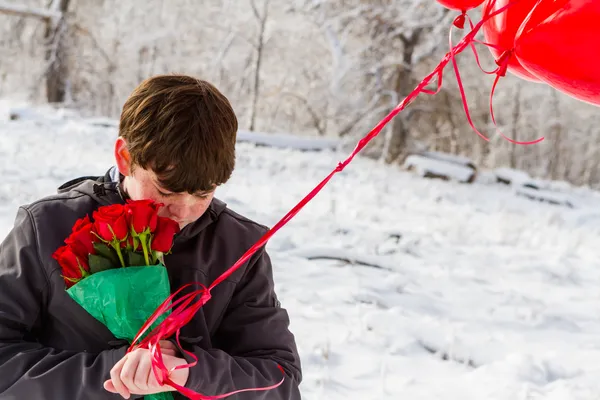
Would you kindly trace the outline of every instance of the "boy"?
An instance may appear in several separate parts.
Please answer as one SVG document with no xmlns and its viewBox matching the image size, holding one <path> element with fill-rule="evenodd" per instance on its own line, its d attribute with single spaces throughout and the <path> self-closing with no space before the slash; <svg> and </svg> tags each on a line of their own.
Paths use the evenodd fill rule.
<svg viewBox="0 0 600 400">
<path fill-rule="evenodd" d="M 164 258 L 173 291 L 190 282 L 201 282 L 207 286 L 232 264 L 266 232 L 266 228 L 235 213 L 214 197 L 215 189 L 229 179 L 234 168 L 237 119 L 228 99 L 209 83 L 185 75 L 169 75 L 150 78 L 139 85 L 124 104 L 114 151 L 116 165 L 102 177 L 85 177 L 72 180 L 59 188 L 59 193 L 20 208 L 13 228 L 0 246 L 0 399 L 97 399 L 140 398 L 144 395 L 173 390 L 170 386 L 158 386 L 151 371 L 149 350 L 138 349 L 126 355 L 128 342 L 116 339 L 107 328 L 72 300 L 66 292 L 59 265 L 51 256 L 69 234 L 75 221 L 103 205 L 123 203 L 128 199 L 150 199 L 163 203 L 160 215 L 177 220 L 182 230 L 175 237 L 172 253 Z M 300 400 L 301 367 L 294 337 L 288 329 L 289 317 L 276 298 L 269 256 L 263 248 L 235 273 L 212 291 L 212 298 L 181 331 L 181 349 L 168 340 L 161 343 L 165 364 L 169 367 L 190 363 L 193 359 L 181 350 L 192 352 L 198 359 L 197 365 L 189 369 L 176 370 L 171 377 L 176 383 L 206 395 L 216 395 L 240 389 L 270 386 L 282 380 L 279 364 L 285 371 L 285 382 L 275 390 L 243 392 L 235 398 L 289 400 Z M 184 399 L 179 393 L 173 392 L 176 399 Z"/>
</svg>

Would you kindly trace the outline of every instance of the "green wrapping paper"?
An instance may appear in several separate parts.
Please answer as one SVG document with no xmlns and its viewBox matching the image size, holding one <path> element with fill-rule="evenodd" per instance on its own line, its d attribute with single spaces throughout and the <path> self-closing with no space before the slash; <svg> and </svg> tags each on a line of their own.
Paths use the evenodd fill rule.
<svg viewBox="0 0 600 400">
<path fill-rule="evenodd" d="M 163 265 L 111 269 L 93 274 L 82 280 L 67 290 L 68 294 L 91 315 L 106 326 L 113 334 L 117 338 L 126 340 L 131 344 L 142 326 L 171 293 L 167 270 Z M 174 396 L 169 392 L 143 396 L 147 400 L 172 400 Z M 161 316 L 145 333 L 141 340 L 166 318 L 168 312 Z"/>
</svg>

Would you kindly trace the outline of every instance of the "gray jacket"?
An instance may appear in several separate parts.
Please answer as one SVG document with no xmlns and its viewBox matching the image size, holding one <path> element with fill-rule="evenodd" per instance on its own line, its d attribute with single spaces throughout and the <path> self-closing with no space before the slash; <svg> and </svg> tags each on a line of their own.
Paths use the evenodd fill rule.
<svg viewBox="0 0 600 400">
<path fill-rule="evenodd" d="M 125 202 L 118 186 L 108 175 L 102 177 L 82 177 L 62 186 L 58 194 L 20 208 L 13 228 L 0 246 L 0 399 L 37 400 L 101 400 L 122 398 L 104 390 L 103 385 L 115 363 L 124 356 L 128 345 L 125 341 L 117 340 L 108 329 L 72 300 L 66 292 L 58 264 L 51 256 L 69 234 L 75 221 L 103 205 Z M 289 329 L 288 314 L 280 305 L 275 294 L 271 262 L 263 248 L 229 278 L 212 291 L 212 298 L 181 331 L 182 347 L 198 356 L 198 364 L 190 370 L 187 387 L 207 395 L 216 395 L 243 388 L 269 386 L 282 379 L 277 363 L 286 371 L 285 381 L 280 387 L 269 391 L 256 391 L 233 395 L 230 399 L 300 400 L 301 366 L 294 338 Z M 166 259 L 172 291 L 189 282 L 201 282 L 208 286 L 228 267 L 230 267 L 267 229 L 233 212 L 215 198 L 207 211 L 198 221 L 185 227 L 176 237 L 172 253 Z M 176 400 L 185 398 L 174 391 Z"/>
</svg>

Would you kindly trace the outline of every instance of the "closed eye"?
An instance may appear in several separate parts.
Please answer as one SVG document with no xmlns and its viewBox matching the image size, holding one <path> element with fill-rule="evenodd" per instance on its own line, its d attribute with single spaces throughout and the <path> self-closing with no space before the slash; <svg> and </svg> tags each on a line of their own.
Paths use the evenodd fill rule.
<svg viewBox="0 0 600 400">
<path fill-rule="evenodd" d="M 167 193 L 160 191 L 162 190 L 157 189 L 157 192 L 163 197 L 169 197 L 174 195 L 174 193 Z"/>
</svg>

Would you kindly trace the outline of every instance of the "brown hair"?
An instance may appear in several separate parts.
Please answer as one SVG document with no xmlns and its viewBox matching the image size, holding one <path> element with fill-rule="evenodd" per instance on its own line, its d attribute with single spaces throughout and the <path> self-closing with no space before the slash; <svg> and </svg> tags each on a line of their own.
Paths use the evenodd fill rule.
<svg viewBox="0 0 600 400">
<path fill-rule="evenodd" d="M 132 93 L 123 106 L 118 133 L 126 140 L 131 157 L 131 168 L 138 166 L 155 172 L 161 185 L 167 190 L 174 192 L 186 192 L 193 193 L 209 191 L 226 182 L 233 172 L 235 161 L 235 146 L 238 121 L 229 101 L 218 89 L 208 82 L 184 75 L 158 75 L 143 81 Z"/>
</svg>

